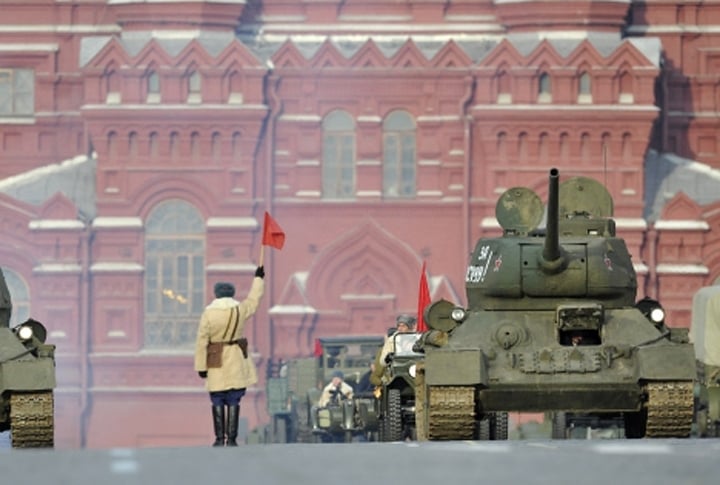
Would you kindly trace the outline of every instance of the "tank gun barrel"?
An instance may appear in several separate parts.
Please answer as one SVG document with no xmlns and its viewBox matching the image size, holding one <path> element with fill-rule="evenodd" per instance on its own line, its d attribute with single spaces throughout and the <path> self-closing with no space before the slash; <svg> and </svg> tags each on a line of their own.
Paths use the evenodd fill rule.
<svg viewBox="0 0 720 485">
<path fill-rule="evenodd" d="M 546 231 L 545 242 L 542 254 L 543 263 L 543 267 L 546 271 L 555 272 L 562 270 L 565 258 L 559 240 L 559 170 L 556 168 L 551 168 L 549 175 L 549 187 L 547 209 Z"/>
</svg>

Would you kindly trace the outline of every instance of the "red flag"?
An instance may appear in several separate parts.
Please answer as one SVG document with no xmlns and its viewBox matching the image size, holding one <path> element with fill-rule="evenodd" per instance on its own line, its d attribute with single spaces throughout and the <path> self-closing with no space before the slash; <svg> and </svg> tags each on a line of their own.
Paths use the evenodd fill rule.
<svg viewBox="0 0 720 485">
<path fill-rule="evenodd" d="M 423 263 L 419 286 L 418 305 L 418 311 L 416 331 L 421 332 L 426 332 L 428 329 L 423 317 L 424 308 L 431 303 L 431 299 L 428 284 L 426 273 L 426 262 Z"/>
<path fill-rule="evenodd" d="M 264 215 L 264 221 L 262 245 L 266 245 L 274 247 L 281 250 L 285 241 L 285 233 L 274 219 L 270 216 L 267 210 Z"/>
<path fill-rule="evenodd" d="M 323 350 L 322 345 L 319 339 L 316 338 L 314 342 L 314 346 L 313 355 L 316 357 L 321 357 L 323 354 Z"/>
</svg>

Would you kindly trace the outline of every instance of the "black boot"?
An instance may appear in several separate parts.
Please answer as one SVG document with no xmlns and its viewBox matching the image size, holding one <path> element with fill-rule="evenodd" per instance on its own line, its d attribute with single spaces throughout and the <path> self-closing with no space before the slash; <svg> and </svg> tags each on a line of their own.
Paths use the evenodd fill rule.
<svg viewBox="0 0 720 485">
<path fill-rule="evenodd" d="M 212 406 L 213 421 L 214 431 L 216 439 L 212 446 L 216 447 L 220 446 L 224 446 L 225 436 L 225 407 L 222 405 L 218 406 Z"/>
<path fill-rule="evenodd" d="M 238 446 L 237 441 L 239 414 L 239 405 L 235 405 L 233 406 L 228 406 L 228 412 L 227 441 L 226 446 Z"/>
</svg>

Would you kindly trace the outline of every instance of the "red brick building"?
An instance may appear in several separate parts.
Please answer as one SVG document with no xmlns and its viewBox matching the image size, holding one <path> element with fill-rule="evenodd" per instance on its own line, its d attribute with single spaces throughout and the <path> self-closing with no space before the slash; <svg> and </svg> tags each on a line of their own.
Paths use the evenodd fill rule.
<svg viewBox="0 0 720 485">
<path fill-rule="evenodd" d="M 309 355 L 315 336 L 382 333 L 397 313 L 415 311 L 420 267 L 427 261 L 432 295 L 463 303 L 466 258 L 479 236 L 497 231 L 493 206 L 504 189 L 517 185 L 531 186 L 544 198 L 549 167 L 559 167 L 562 177 L 585 174 L 605 183 L 613 196 L 619 233 L 628 240 L 641 279 L 640 294 L 659 298 L 669 310 L 671 325 L 688 326 L 693 292 L 720 275 L 719 147 L 720 75 L 720 2 L 468 0 L 397 2 L 373 0 L 64 0 L 0 1 L 0 196 L 3 202 L 0 261 L 13 293 L 15 321 L 31 315 L 47 324 L 57 348 L 56 437 L 57 447 L 200 445 L 210 442 L 209 401 L 191 365 L 195 325 L 217 279 L 235 281 L 241 296 L 248 288 L 259 257 L 262 216 L 267 209 L 288 234 L 284 250 L 266 250 L 267 292 L 248 333 L 261 376 L 268 359 Z M 263 381 L 244 397 L 241 413 L 250 428 L 266 422 Z"/>
</svg>

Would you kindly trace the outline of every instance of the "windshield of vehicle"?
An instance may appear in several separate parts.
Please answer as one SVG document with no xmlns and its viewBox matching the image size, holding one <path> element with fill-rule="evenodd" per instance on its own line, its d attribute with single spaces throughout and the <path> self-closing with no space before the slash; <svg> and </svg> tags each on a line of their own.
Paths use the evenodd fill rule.
<svg viewBox="0 0 720 485">
<path fill-rule="evenodd" d="M 395 356 L 405 357 L 412 356 L 422 356 L 423 354 L 412 351 L 412 348 L 415 342 L 419 339 L 422 334 L 420 333 L 397 333 L 394 337 Z"/>
</svg>

